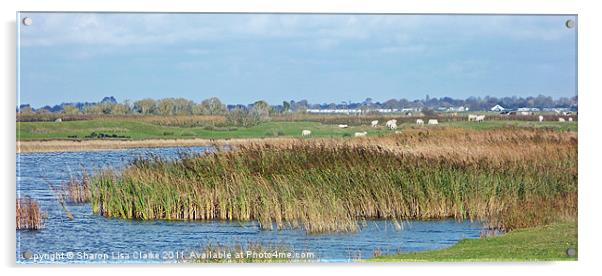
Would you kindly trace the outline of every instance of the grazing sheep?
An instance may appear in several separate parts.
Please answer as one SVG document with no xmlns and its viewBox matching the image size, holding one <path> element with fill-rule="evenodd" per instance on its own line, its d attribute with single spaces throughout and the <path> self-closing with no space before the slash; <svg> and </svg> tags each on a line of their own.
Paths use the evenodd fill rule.
<svg viewBox="0 0 602 276">
<path fill-rule="evenodd" d="M 539 115 L 539 122 L 543 122 L 544 121 L 544 117 L 541 115 Z"/>
<path fill-rule="evenodd" d="M 311 135 L 311 131 L 309 130 L 302 130 L 302 136 L 307 136 Z"/>
<path fill-rule="evenodd" d="M 367 133 L 366 131 L 362 132 L 355 132 L 354 136 L 357 137 L 364 137 L 368 134 Z"/>
<path fill-rule="evenodd" d="M 386 122 L 386 127 L 391 128 L 392 123 L 393 124 L 396 124 L 397 122 L 397 120 L 393 119 Z"/>
<path fill-rule="evenodd" d="M 473 114 L 469 114 L 468 116 L 468 120 L 469 122 L 472 121 L 476 121 L 476 120 L 478 116 Z"/>
<path fill-rule="evenodd" d="M 565 122 L 565 119 L 563 118 L 558 118 L 558 121 L 561 122 Z"/>
<path fill-rule="evenodd" d="M 62 122 L 62 119 L 60 118 L 58 118 L 54 121 L 57 122 Z"/>
<path fill-rule="evenodd" d="M 348 125 L 346 124 L 339 124 L 338 127 L 341 128 L 348 128 Z"/>
<path fill-rule="evenodd" d="M 377 127 L 379 121 L 377 120 L 375 120 L 371 122 L 371 127 Z"/>
<path fill-rule="evenodd" d="M 428 121 L 428 125 L 438 125 L 438 120 L 436 119 L 429 119 Z"/>
<path fill-rule="evenodd" d="M 397 124 L 395 123 L 392 124 L 388 127 L 392 130 L 398 129 L 397 128 Z"/>
<path fill-rule="evenodd" d="M 485 115 L 480 115 L 476 117 L 476 122 L 480 122 L 484 121 L 485 117 Z"/>
<path fill-rule="evenodd" d="M 568 121 L 571 122 L 573 121 L 573 118 L 572 117 L 568 117 Z"/>
<path fill-rule="evenodd" d="M 421 119 L 417 119 L 416 122 L 417 125 L 424 125 L 424 121 Z"/>
</svg>

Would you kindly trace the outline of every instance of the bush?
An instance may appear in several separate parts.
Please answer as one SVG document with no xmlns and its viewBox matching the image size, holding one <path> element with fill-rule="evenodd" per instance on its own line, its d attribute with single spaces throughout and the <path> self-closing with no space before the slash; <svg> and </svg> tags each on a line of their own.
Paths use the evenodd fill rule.
<svg viewBox="0 0 602 276">
<path fill-rule="evenodd" d="M 229 125 L 247 127 L 257 125 L 261 120 L 260 114 L 256 112 L 250 112 L 249 110 L 241 108 L 237 108 L 230 111 L 226 116 L 226 121 Z"/>
</svg>

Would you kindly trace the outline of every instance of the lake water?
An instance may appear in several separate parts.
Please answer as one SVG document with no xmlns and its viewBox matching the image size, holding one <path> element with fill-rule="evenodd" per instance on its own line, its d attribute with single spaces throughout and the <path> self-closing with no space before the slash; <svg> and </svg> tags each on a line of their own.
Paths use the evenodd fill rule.
<svg viewBox="0 0 602 276">
<path fill-rule="evenodd" d="M 120 169 L 135 157 L 152 154 L 167 158 L 177 158 L 180 152 L 202 152 L 209 149 L 203 147 L 164 148 L 58 153 L 27 153 L 17 154 L 17 196 L 29 196 L 39 201 L 43 211 L 49 213 L 43 229 L 38 231 L 17 231 L 17 262 L 26 263 L 101 262 L 117 263 L 128 262 L 172 262 L 181 255 L 188 256 L 192 252 L 198 252 L 208 244 L 229 246 L 260 243 L 267 247 L 271 245 L 283 246 L 296 253 L 305 254 L 300 257 L 312 256 L 323 262 L 349 261 L 354 259 L 372 257 L 376 250 L 386 254 L 437 249 L 450 246 L 465 238 L 479 238 L 482 225 L 475 222 L 458 222 L 454 220 L 422 221 L 404 221 L 400 231 L 389 221 L 368 221 L 361 223 L 362 229 L 355 233 L 310 235 L 301 229 L 261 230 L 256 222 L 224 222 L 218 221 L 200 222 L 142 221 L 109 219 L 93 214 L 89 204 L 67 206 L 74 216 L 75 220 L 68 220 L 48 185 L 57 186 L 72 176 L 79 176 L 83 168 L 92 173 L 99 168 L 108 167 Z"/>
</svg>

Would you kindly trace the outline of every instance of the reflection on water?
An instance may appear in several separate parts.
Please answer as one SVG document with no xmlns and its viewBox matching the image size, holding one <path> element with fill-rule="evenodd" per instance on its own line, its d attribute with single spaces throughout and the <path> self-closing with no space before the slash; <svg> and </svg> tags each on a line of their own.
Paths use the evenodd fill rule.
<svg viewBox="0 0 602 276">
<path fill-rule="evenodd" d="M 448 247 L 465 238 L 479 238 L 481 224 L 451 220 L 403 222 L 403 230 L 397 230 L 390 221 L 366 221 L 358 233 L 308 235 L 301 229 L 262 231 L 256 222 L 229 222 L 213 221 L 203 222 L 141 221 L 110 219 L 92 214 L 90 204 L 67 206 L 76 219 L 68 220 L 48 186 L 57 185 L 73 176 L 79 176 L 84 168 L 91 173 L 100 168 L 120 169 L 135 157 L 153 154 L 169 159 L 178 157 L 180 152 L 204 152 L 206 147 L 163 148 L 61 153 L 29 153 L 17 154 L 17 196 L 30 196 L 38 200 L 41 206 L 48 214 L 44 229 L 39 231 L 17 231 L 17 262 L 34 262 L 34 258 L 45 257 L 42 261 L 36 258 L 35 262 L 166 262 L 173 253 L 197 251 L 209 244 L 231 245 L 253 243 L 282 245 L 293 250 L 313 253 L 321 261 L 347 261 L 358 257 L 369 258 L 377 251 L 387 254 L 403 251 L 417 251 Z M 101 254 L 107 254 L 110 258 L 104 259 Z M 160 259 L 155 259 L 153 254 L 157 254 Z"/>
</svg>

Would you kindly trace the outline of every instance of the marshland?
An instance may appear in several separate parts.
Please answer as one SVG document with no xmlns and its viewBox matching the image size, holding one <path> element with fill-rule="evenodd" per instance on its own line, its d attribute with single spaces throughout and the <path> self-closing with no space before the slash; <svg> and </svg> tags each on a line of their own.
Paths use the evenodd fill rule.
<svg viewBox="0 0 602 276">
<path fill-rule="evenodd" d="M 263 230 L 257 221 L 216 220 L 150 220 L 110 218 L 93 213 L 92 204 L 72 202 L 65 191 L 73 177 L 80 186 L 86 171 L 92 180 L 101 168 L 122 171 L 137 159 L 152 156 L 160 156 L 167 161 L 179 159 L 182 154 L 196 154 L 213 151 L 213 147 L 194 147 L 178 148 L 168 147 L 164 148 L 143 148 L 97 151 L 21 153 L 17 155 L 17 173 L 20 178 L 17 188 L 22 194 L 26 194 L 37 200 L 42 211 L 47 213 L 43 229 L 35 231 L 17 231 L 17 262 L 55 263 L 60 262 L 105 262 L 106 260 L 75 259 L 71 260 L 36 260 L 24 258 L 24 253 L 81 252 L 101 254 L 113 252 L 129 255 L 131 259 L 111 259 L 107 262 L 170 262 L 174 259 L 148 260 L 133 259 L 136 252 L 165 252 L 169 251 L 198 252 L 210 245 L 220 245 L 226 247 L 259 243 L 266 245 L 284 245 L 297 251 L 314 253 L 318 261 L 344 261 L 371 258 L 376 248 L 384 254 L 419 251 L 448 247 L 465 238 L 479 238 L 484 225 L 477 221 L 457 221 L 453 219 L 420 221 L 364 220 L 359 223 L 361 227 L 357 232 L 310 234 L 300 228 L 290 228 L 278 230 Z M 57 194 L 63 195 L 66 208 L 74 218 L 69 219 L 57 198 Z"/>
<path fill-rule="evenodd" d="M 457 261 L 574 260 L 577 247 L 578 165 L 577 15 L 285 14 L 226 14 L 69 13 L 19 12 L 17 23 L 17 92 L 16 113 L 17 263 L 105 262 L 121 263 L 201 261 L 188 253 L 277 250 L 312 253 L 312 261 L 405 260 Z M 60 252 L 76 253 L 71 259 L 49 258 Z M 263 261 L 253 257 L 241 261 Z"/>
<path fill-rule="evenodd" d="M 213 244 L 223 244 L 224 248 L 259 240 L 263 243 L 288 244 L 316 253 L 316 260 L 348 260 L 449 247 L 465 238 L 478 238 L 489 233 L 507 233 L 552 225 L 577 223 L 577 122 L 535 122 L 527 120 L 493 120 L 483 123 L 473 123 L 440 116 L 439 126 L 417 126 L 410 121 L 400 120 L 399 131 L 395 132 L 382 127 L 370 128 L 365 118 L 343 129 L 337 127 L 338 117 L 332 116 L 326 121 L 310 122 L 307 116 L 285 120 L 275 120 L 224 132 L 249 132 L 245 138 L 221 139 L 217 136 L 188 139 L 60 140 L 20 139 L 21 147 L 30 148 L 18 154 L 18 175 L 23 176 L 19 190 L 32 195 L 48 213 L 44 228 L 36 232 L 18 232 L 22 250 L 86 250 L 99 253 L 121 249 L 127 244 L 138 250 L 178 250 L 193 252 Z M 52 130 L 80 129 L 91 121 L 64 121 Z M 125 124 L 112 128 L 105 124 L 104 131 L 117 130 L 128 135 L 140 130 Z M 301 138 L 298 131 L 307 128 L 313 130 L 312 137 Z M 369 131 L 368 137 L 353 137 L 347 133 Z M 263 136 L 267 129 L 285 135 Z M 20 122 L 24 124 L 57 124 L 53 122 Z M 111 229 L 106 236 L 94 235 Z M 189 131 L 198 127 L 180 126 Z M 40 244 L 40 238 L 52 242 Z M 161 126 L 151 121 L 141 123 Z M 176 133 L 179 127 L 169 126 Z M 75 147 L 68 143 L 83 143 Z"/>
<path fill-rule="evenodd" d="M 302 227 L 310 233 L 358 231 L 358 221 L 371 219 L 408 220 L 454 219 L 483 221 L 489 227 L 505 230 L 541 225 L 577 216 L 577 138 L 575 134 L 533 129 L 516 129 L 477 131 L 456 129 L 414 130 L 392 136 L 348 140 L 284 140 L 279 143 L 253 143 L 230 150 L 218 150 L 201 154 L 184 155 L 177 160 L 167 161 L 158 158 L 136 159 L 122 171 L 102 170 L 91 180 L 91 199 L 93 212 L 108 217 L 148 220 L 227 220 L 258 221 L 263 229 Z"/>
</svg>

